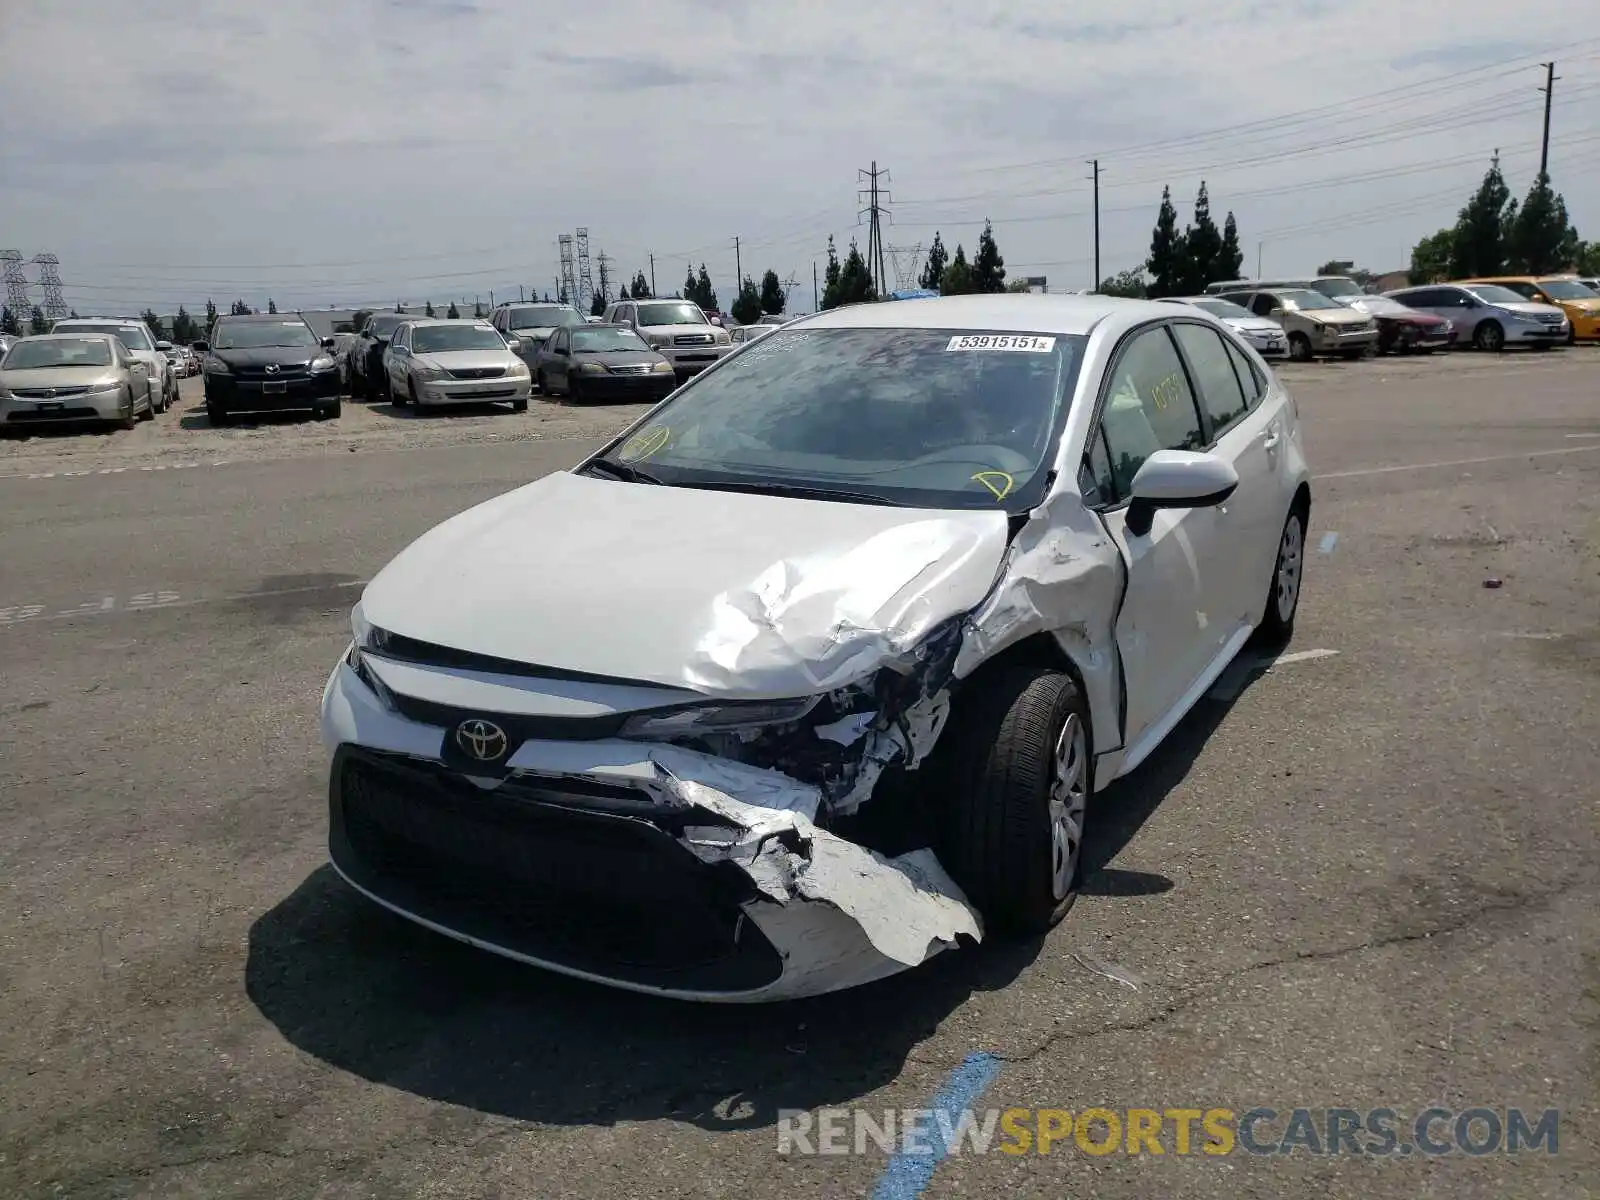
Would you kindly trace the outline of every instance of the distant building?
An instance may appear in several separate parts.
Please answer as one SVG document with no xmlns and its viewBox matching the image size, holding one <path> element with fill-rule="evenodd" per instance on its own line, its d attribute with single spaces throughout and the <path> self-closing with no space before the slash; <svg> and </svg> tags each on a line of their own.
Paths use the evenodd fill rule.
<svg viewBox="0 0 1600 1200">
<path fill-rule="evenodd" d="M 1409 286 L 1409 273 L 1406 269 L 1384 273 L 1378 276 L 1373 280 L 1370 286 L 1374 290 L 1381 293 Z"/>
</svg>

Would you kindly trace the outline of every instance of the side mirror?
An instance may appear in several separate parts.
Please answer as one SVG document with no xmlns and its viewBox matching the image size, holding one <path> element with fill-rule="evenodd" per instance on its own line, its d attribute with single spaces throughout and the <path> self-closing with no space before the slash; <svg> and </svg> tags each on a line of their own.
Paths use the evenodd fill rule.
<svg viewBox="0 0 1600 1200">
<path fill-rule="evenodd" d="M 320 342 L 323 349 L 334 349 L 336 345 L 336 339 L 330 336 L 322 338 Z"/>
<path fill-rule="evenodd" d="M 510 352 L 515 353 L 520 352 L 523 344 L 521 339 L 512 337 L 507 339 L 507 347 Z"/>
<path fill-rule="evenodd" d="M 159 340 L 155 342 L 155 348 L 159 351 L 169 351 L 174 349 L 173 343 L 165 340 Z"/>
<path fill-rule="evenodd" d="M 1132 496 L 1125 520 L 1127 531 L 1134 536 L 1144 536 L 1150 532 L 1156 510 L 1213 507 L 1224 503 L 1238 486 L 1239 478 L 1232 464 L 1222 457 L 1208 453 L 1163 449 L 1152 453 L 1135 474 L 1131 487 Z"/>
</svg>

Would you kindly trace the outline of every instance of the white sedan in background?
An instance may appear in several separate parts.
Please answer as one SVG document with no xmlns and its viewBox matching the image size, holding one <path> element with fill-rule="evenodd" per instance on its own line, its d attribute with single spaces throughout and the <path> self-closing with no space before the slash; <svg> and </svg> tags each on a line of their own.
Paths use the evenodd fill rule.
<svg viewBox="0 0 1600 1200">
<path fill-rule="evenodd" d="M 1296 408 L 1279 380 L 1231 329 L 1196 308 L 1094 297 L 995 295 L 840 308 L 789 324 L 703 373 L 592 457 L 448 519 L 403 551 L 369 583 L 352 615 L 353 641 L 326 684 L 320 726 L 330 753 L 330 857 L 339 874 L 374 901 L 426 926 L 516 959 L 633 990 L 707 1001 L 766 1001 L 851 987 L 906 969 L 964 940 L 1050 929 L 1074 902 L 1088 798 L 1148 757 L 1255 633 L 1286 638 L 1296 616 L 1311 495 Z"/>
<path fill-rule="evenodd" d="M 486 321 L 474 319 L 424 319 L 404 322 L 395 329 L 382 356 L 387 396 L 395 406 L 415 405 L 419 407 L 507 402 L 516 413 L 526 411 L 532 383 L 529 367 L 516 355 L 516 339 L 507 340 Z"/>
</svg>

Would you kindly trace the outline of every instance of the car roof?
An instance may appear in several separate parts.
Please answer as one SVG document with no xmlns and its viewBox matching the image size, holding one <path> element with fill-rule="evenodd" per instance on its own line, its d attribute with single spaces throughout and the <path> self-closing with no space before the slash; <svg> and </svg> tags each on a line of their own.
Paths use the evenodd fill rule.
<svg viewBox="0 0 1600 1200">
<path fill-rule="evenodd" d="M 404 322 L 418 327 L 447 326 L 484 326 L 488 325 L 487 318 L 415 318 Z"/>
<path fill-rule="evenodd" d="M 1502 275 L 1489 277 L 1474 277 L 1462 280 L 1452 281 L 1460 285 L 1479 284 L 1496 284 L 1508 282 L 1518 282 L 1533 283 L 1544 277 L 1529 275 Z"/>
<path fill-rule="evenodd" d="M 97 333 L 90 331 L 68 331 L 66 332 L 29 335 L 16 339 L 20 341 L 25 340 L 31 341 L 50 340 L 95 340 L 116 341 L 120 340 L 110 333 Z"/>
<path fill-rule="evenodd" d="M 586 323 L 586 327 L 590 329 L 607 329 L 624 330 L 632 333 L 631 327 L 627 325 L 613 322 L 599 322 L 591 321 Z"/>
<path fill-rule="evenodd" d="M 305 323 L 303 317 L 296 313 L 258 313 L 244 314 L 222 313 L 216 318 L 216 322 L 296 323 Z"/>
<path fill-rule="evenodd" d="M 103 316 L 81 317 L 74 317 L 70 316 L 58 319 L 52 323 L 53 327 L 65 324 L 80 324 L 131 325 L 138 325 L 143 324 L 142 319 L 137 317 L 107 317 Z"/>
<path fill-rule="evenodd" d="M 1137 300 L 1095 295 L 1051 295 L 1005 293 L 932 298 L 900 303 L 867 303 L 832 309 L 797 321 L 796 326 L 808 329 L 831 328 L 927 328 L 1085 335 L 1103 322 L 1119 330 L 1152 319 L 1170 319 L 1172 308 L 1153 300 Z"/>
</svg>

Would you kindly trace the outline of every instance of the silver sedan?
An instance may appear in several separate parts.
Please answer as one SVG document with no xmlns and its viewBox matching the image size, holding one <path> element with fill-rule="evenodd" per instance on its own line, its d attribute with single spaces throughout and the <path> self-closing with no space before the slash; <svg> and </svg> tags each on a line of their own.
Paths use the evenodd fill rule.
<svg viewBox="0 0 1600 1200">
<path fill-rule="evenodd" d="M 113 422 L 131 429 L 139 418 L 148 419 L 154 416 L 154 395 L 148 367 L 116 337 L 107 333 L 46 334 L 19 339 L 0 360 L 0 426 L 15 428 L 32 423 L 55 422 Z"/>
<path fill-rule="evenodd" d="M 395 330 L 383 357 L 385 392 L 394 405 L 428 406 L 508 402 L 514 411 L 526 412 L 532 383 L 529 369 L 516 353 L 517 339 L 506 340 L 488 322 L 474 319 L 431 319 L 405 322 Z"/>
</svg>

